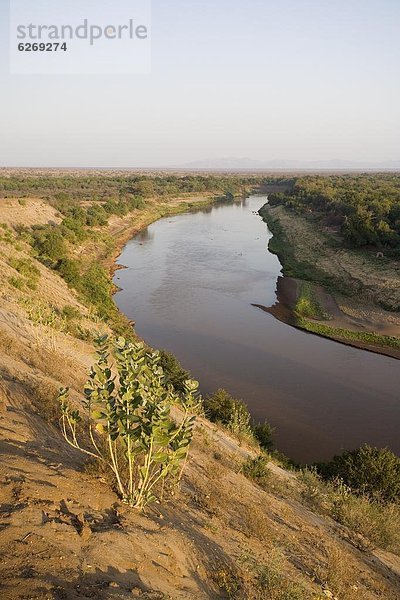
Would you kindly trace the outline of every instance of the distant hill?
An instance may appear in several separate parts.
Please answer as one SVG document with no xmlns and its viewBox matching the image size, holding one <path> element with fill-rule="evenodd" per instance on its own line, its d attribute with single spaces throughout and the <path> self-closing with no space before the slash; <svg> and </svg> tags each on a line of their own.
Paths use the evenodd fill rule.
<svg viewBox="0 0 400 600">
<path fill-rule="evenodd" d="M 337 159 L 330 160 L 310 161 L 277 159 L 265 161 L 254 160 L 250 158 L 222 157 L 224 158 L 217 158 L 194 161 L 181 165 L 181 168 L 190 169 L 243 170 L 315 170 L 325 169 L 328 170 L 345 170 L 349 169 L 354 170 L 400 170 L 400 160 L 394 161 L 373 162 L 363 161 L 353 161 Z"/>
</svg>

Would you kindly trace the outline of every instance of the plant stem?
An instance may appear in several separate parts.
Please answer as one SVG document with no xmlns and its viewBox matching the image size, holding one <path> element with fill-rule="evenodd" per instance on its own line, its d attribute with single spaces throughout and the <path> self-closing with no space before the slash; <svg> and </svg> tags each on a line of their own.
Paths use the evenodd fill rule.
<svg viewBox="0 0 400 600">
<path fill-rule="evenodd" d="M 122 496 L 124 498 L 126 497 L 126 493 L 119 474 L 118 467 L 116 463 L 114 452 L 112 445 L 112 441 L 110 435 L 107 436 L 108 440 L 109 451 L 113 467 L 112 468 L 116 477 L 119 489 Z"/>
</svg>

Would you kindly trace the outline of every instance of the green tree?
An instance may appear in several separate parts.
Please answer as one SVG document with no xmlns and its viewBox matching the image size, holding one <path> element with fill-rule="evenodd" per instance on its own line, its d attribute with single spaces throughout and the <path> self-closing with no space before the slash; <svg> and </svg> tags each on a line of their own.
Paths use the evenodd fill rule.
<svg viewBox="0 0 400 600">
<path fill-rule="evenodd" d="M 79 266 L 77 262 L 72 259 L 68 258 L 64 258 L 58 261 L 56 269 L 67 283 L 75 287 L 79 286 L 80 279 L 80 275 Z"/>
<path fill-rule="evenodd" d="M 66 247 L 61 233 L 58 228 L 50 227 L 49 229 L 39 232 L 35 236 L 34 246 L 41 256 L 47 257 L 55 261 L 63 258 L 66 254 Z"/>
</svg>

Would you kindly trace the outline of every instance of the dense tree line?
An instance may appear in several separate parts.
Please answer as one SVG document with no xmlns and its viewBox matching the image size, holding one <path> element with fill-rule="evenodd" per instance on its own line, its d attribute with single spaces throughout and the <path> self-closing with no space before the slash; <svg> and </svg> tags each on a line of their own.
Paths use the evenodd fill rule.
<svg viewBox="0 0 400 600">
<path fill-rule="evenodd" d="M 276 193 L 271 195 L 269 200 L 271 205 L 281 204 L 298 213 L 312 214 L 327 226 L 335 227 L 340 231 L 347 246 L 355 247 L 373 246 L 386 251 L 393 256 L 400 257 L 400 174 L 389 173 L 385 174 L 340 175 L 330 176 L 308 176 L 297 179 L 291 189 L 284 193 Z"/>
<path fill-rule="evenodd" d="M 188 193 L 214 193 L 223 195 L 227 193 L 238 194 L 265 181 L 266 177 L 231 175 L 160 175 L 108 175 L 68 175 L 60 176 L 34 175 L 30 176 L 20 175 L 4 176 L 0 177 L 0 197 L 21 196 L 33 195 L 42 197 L 53 198 L 58 194 L 64 194 L 70 199 L 97 201 L 128 196 L 147 198 L 157 196 L 162 197 Z M 277 178 L 267 178 L 273 180 Z"/>
</svg>

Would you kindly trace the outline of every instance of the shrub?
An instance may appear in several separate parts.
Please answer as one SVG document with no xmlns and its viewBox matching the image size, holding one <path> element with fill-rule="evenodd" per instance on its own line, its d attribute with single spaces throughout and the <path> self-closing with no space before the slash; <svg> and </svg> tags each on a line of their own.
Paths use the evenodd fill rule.
<svg viewBox="0 0 400 600">
<path fill-rule="evenodd" d="M 59 396 L 62 410 L 61 424 L 64 437 L 70 445 L 102 463 L 114 474 L 121 497 L 131 506 L 140 510 L 156 499 L 156 487 L 162 484 L 161 495 L 165 482 L 179 479 L 186 461 L 192 437 L 195 417 L 190 414 L 196 407 L 198 383 L 188 380 L 185 384 L 185 395 L 179 397 L 168 387 L 163 371 L 159 365 L 160 357 L 159 352 L 148 352 L 143 344 L 129 344 L 122 337 L 115 343 L 114 352 L 118 378 L 112 376 L 108 350 L 109 346 L 107 336 L 98 339 L 98 360 L 90 372 L 90 378 L 84 390 L 88 421 L 84 427 L 88 432 L 86 443 L 78 439 L 78 432 L 82 427 L 82 418 L 79 411 L 73 409 L 69 401 L 67 389 L 62 389 Z M 170 416 L 172 403 L 179 403 L 183 413 L 178 425 Z"/>
<path fill-rule="evenodd" d="M 356 496 L 350 493 L 342 493 L 338 494 L 334 501 L 332 511 L 332 515 L 334 519 L 346 526 L 355 534 L 352 539 L 353 543 L 362 549 L 372 545 L 378 547 L 386 549 L 398 554 L 400 550 L 400 506 L 393 504 L 384 504 L 373 502 L 368 498 L 363 496 Z"/>
<path fill-rule="evenodd" d="M 272 534 L 270 523 L 265 513 L 265 509 L 261 508 L 256 505 L 249 505 L 241 507 L 239 515 L 241 527 L 242 531 L 250 538 L 255 538 L 261 541 L 271 540 Z"/>
<path fill-rule="evenodd" d="M 323 503 L 331 489 L 330 484 L 326 484 L 322 481 L 321 477 L 317 472 L 315 467 L 302 469 L 298 474 L 298 479 L 301 485 L 301 498 L 314 508 L 321 509 Z"/>
<path fill-rule="evenodd" d="M 261 423 L 254 425 L 252 429 L 254 436 L 260 445 L 260 447 L 267 451 L 272 450 L 274 443 L 272 437 L 273 437 L 274 429 L 266 420 L 263 424 Z"/>
<path fill-rule="evenodd" d="M 29 391 L 29 397 L 31 402 L 34 406 L 41 417 L 47 421 L 55 425 L 58 423 L 61 416 L 60 405 L 58 401 L 58 388 L 50 381 L 41 379 L 36 381 L 26 381 L 24 384 Z"/>
<path fill-rule="evenodd" d="M 368 497 L 353 494 L 350 488 L 340 479 L 325 482 L 313 467 L 312 469 L 303 469 L 298 475 L 298 479 L 301 484 L 301 497 L 306 504 L 324 514 L 328 514 L 337 521 L 349 528 L 349 537 L 353 544 L 362 549 L 366 549 L 370 546 L 377 546 L 398 553 L 400 549 L 400 507 L 396 504 L 384 504 Z"/>
<path fill-rule="evenodd" d="M 49 226 L 34 233 L 34 240 L 33 244 L 40 256 L 49 258 L 55 261 L 60 259 L 66 255 L 66 246 L 60 230 L 58 228 Z"/>
<path fill-rule="evenodd" d="M 165 373 L 168 377 L 171 384 L 172 384 L 176 391 L 183 392 L 184 388 L 185 381 L 190 378 L 189 372 L 183 369 L 179 362 L 173 354 L 164 350 L 160 350 L 160 365 Z"/>
<path fill-rule="evenodd" d="M 19 290 L 22 290 L 24 287 L 25 283 L 22 277 L 9 277 L 8 282 L 14 287 Z"/>
<path fill-rule="evenodd" d="M 56 269 L 64 280 L 70 285 L 74 287 L 78 286 L 80 282 L 80 272 L 78 263 L 72 259 L 68 258 L 63 258 L 57 262 Z"/>
<path fill-rule="evenodd" d="M 81 315 L 80 311 L 76 308 L 72 306 L 68 305 L 64 306 L 61 312 L 62 312 L 62 316 L 69 320 L 80 319 Z"/>
<path fill-rule="evenodd" d="M 112 285 L 106 271 L 101 265 L 94 263 L 88 269 L 79 282 L 78 290 L 82 292 L 86 300 L 87 300 L 96 306 L 100 316 L 106 317 L 113 313 L 116 309 L 111 297 Z"/>
<path fill-rule="evenodd" d="M 218 389 L 213 395 L 209 396 L 204 399 L 204 407 L 207 417 L 213 422 L 219 422 L 225 424 L 229 423 L 232 411 L 232 408 L 234 400 L 230 394 L 223 389 Z"/>
<path fill-rule="evenodd" d="M 106 225 L 108 221 L 108 217 L 107 213 L 102 206 L 94 205 L 87 209 L 86 218 L 86 224 L 89 226 L 102 226 Z"/>
<path fill-rule="evenodd" d="M 25 283 L 28 288 L 33 291 L 37 290 L 38 284 L 38 280 L 34 278 L 32 279 L 26 279 Z"/>
<path fill-rule="evenodd" d="M 242 469 L 242 473 L 248 478 L 252 480 L 261 485 L 265 485 L 270 477 L 270 472 L 268 464 L 268 457 L 264 455 L 260 455 L 255 458 L 250 458 L 243 464 Z"/>
<path fill-rule="evenodd" d="M 204 408 L 206 415 L 211 421 L 223 424 L 233 433 L 238 434 L 252 435 L 250 424 L 250 414 L 245 404 L 240 400 L 234 399 L 225 389 L 219 389 L 211 396 L 207 397 L 204 401 Z"/>
<path fill-rule="evenodd" d="M 264 555 L 264 562 L 260 563 L 255 555 L 251 553 L 241 555 L 240 559 L 246 570 L 254 575 L 255 583 L 255 588 L 251 597 L 257 600 L 307 600 L 311 598 L 311 594 L 307 590 L 300 581 L 292 581 L 288 575 L 289 570 L 287 560 L 281 550 L 273 546 L 269 543 L 266 555 Z"/>
<path fill-rule="evenodd" d="M 17 272 L 24 277 L 19 278 L 13 277 L 9 280 L 11 284 L 18 288 L 18 289 L 22 289 L 25 285 L 32 290 L 36 290 L 38 282 L 40 276 L 40 272 L 32 260 L 24 258 L 9 258 L 9 265 L 17 271 Z"/>
<path fill-rule="evenodd" d="M 381 449 L 367 445 L 363 445 L 359 449 L 336 456 L 329 462 L 317 465 L 318 470 L 325 479 L 340 478 L 356 493 L 389 502 L 398 502 L 400 498 L 400 458 L 387 448 Z"/>
<path fill-rule="evenodd" d="M 22 275 L 30 278 L 39 277 L 40 273 L 39 269 L 35 266 L 32 260 L 23 258 L 17 259 L 19 258 L 10 258 L 9 265 Z"/>
<path fill-rule="evenodd" d="M 87 237 L 87 233 L 84 227 L 85 221 L 80 219 L 73 216 L 69 216 L 64 219 L 62 223 L 62 231 L 63 235 L 67 237 L 70 241 L 74 243 L 79 242 L 83 242 Z"/>
<path fill-rule="evenodd" d="M 252 436 L 252 432 L 250 424 L 250 414 L 246 406 L 243 402 L 238 400 L 234 400 L 232 407 L 231 416 L 227 425 L 228 429 L 233 433 L 237 435 L 243 435 L 251 437 Z"/>
</svg>

